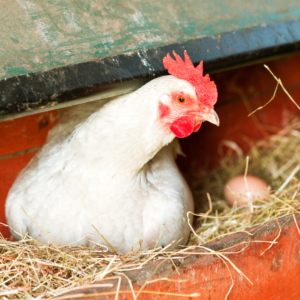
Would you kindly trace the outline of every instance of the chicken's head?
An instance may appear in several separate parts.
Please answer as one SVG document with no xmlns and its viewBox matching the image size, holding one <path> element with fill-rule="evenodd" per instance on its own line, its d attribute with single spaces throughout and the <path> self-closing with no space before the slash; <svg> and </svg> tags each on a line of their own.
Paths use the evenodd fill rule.
<svg viewBox="0 0 300 300">
<path fill-rule="evenodd" d="M 208 121 L 218 126 L 219 124 L 219 119 L 213 107 L 217 100 L 217 91 L 215 83 L 209 79 L 209 75 L 203 76 L 203 61 L 195 68 L 186 52 L 184 53 L 185 61 L 184 61 L 173 51 L 176 60 L 172 59 L 169 54 L 163 59 L 163 64 L 170 74 L 174 76 L 171 92 L 167 96 L 166 94 L 162 95 L 159 104 L 159 115 L 162 121 L 169 131 L 170 129 L 177 137 L 181 138 L 189 136 L 192 133 L 198 131 L 203 121 Z"/>
</svg>

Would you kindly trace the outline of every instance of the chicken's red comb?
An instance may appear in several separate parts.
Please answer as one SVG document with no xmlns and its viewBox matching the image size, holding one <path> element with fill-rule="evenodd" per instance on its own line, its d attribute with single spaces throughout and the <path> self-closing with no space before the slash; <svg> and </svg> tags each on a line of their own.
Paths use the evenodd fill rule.
<svg viewBox="0 0 300 300">
<path fill-rule="evenodd" d="M 176 60 L 173 60 L 169 54 L 163 59 L 163 64 L 170 74 L 180 79 L 186 80 L 195 87 L 197 97 L 200 102 L 205 105 L 212 107 L 216 103 L 218 94 L 217 93 L 217 89 L 215 83 L 211 81 L 209 75 L 203 76 L 203 62 L 202 60 L 196 68 L 195 68 L 186 51 L 184 51 L 184 57 L 185 61 L 182 60 L 180 56 L 173 51 L 173 54 Z"/>
</svg>

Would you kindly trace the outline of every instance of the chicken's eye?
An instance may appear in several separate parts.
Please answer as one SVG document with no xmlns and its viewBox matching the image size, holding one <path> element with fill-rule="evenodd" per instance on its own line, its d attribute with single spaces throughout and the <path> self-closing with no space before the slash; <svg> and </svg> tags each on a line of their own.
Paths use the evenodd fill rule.
<svg viewBox="0 0 300 300">
<path fill-rule="evenodd" d="M 202 110 L 204 113 L 208 113 L 209 111 L 209 107 L 208 109 L 205 105 L 204 107 L 203 105 Z"/>
<path fill-rule="evenodd" d="M 182 104 L 183 103 L 185 103 L 185 98 L 182 96 L 178 96 L 177 98 L 178 102 Z"/>
</svg>

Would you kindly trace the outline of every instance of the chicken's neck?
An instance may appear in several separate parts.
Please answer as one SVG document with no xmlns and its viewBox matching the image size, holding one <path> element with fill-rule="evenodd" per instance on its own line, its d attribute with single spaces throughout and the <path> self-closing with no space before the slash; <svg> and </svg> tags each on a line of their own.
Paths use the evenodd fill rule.
<svg viewBox="0 0 300 300">
<path fill-rule="evenodd" d="M 137 174 L 150 159 L 164 146 L 171 142 L 175 136 L 171 133 L 167 133 L 158 119 L 158 104 L 151 95 L 147 94 L 146 97 L 143 88 L 133 93 L 117 99 L 109 103 L 98 112 L 94 114 L 83 124 L 78 127 L 76 131 L 77 140 L 80 144 L 82 150 L 82 154 L 86 160 L 113 174 L 122 172 L 126 176 Z"/>
</svg>

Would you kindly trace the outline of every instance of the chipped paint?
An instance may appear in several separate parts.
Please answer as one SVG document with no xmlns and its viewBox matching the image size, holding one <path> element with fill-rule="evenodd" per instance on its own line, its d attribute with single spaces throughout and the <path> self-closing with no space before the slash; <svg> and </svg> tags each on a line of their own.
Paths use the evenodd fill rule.
<svg viewBox="0 0 300 300">
<path fill-rule="evenodd" d="M 154 70 L 151 66 L 147 61 L 145 57 L 142 57 L 141 53 L 139 50 L 137 53 L 143 65 L 149 68 L 150 71 L 154 71 Z M 144 55 L 147 57 L 147 56 L 143 50 Z"/>
<path fill-rule="evenodd" d="M 36 5 L 33 3 L 29 1 L 27 1 L 17 0 L 17 4 L 18 2 L 19 4 L 23 10 L 34 9 L 36 9 Z"/>
<path fill-rule="evenodd" d="M 64 14 L 67 18 L 69 21 L 69 26 L 73 28 L 78 31 L 82 30 L 82 29 L 75 20 L 74 14 L 71 12 L 64 12 Z"/>
<path fill-rule="evenodd" d="M 46 24 L 40 21 L 38 22 L 37 23 L 37 30 L 35 32 L 40 35 L 42 40 L 46 43 L 48 44 L 49 43 L 49 39 L 48 38 L 49 34 Z"/>
<path fill-rule="evenodd" d="M 143 15 L 139 10 L 138 12 L 137 12 L 134 14 L 132 16 L 133 19 L 137 24 L 142 26 L 145 25 L 145 19 Z"/>
<path fill-rule="evenodd" d="M 241 0 L 229 0 L 225 2 L 220 0 L 205 1 L 181 0 L 175 2 L 171 0 L 144 2 L 136 0 L 121 2 L 116 0 L 106 1 L 90 0 L 66 1 L 52 0 L 13 0 L 7 1 L 1 0 L 0 20 L 0 79 L 30 72 L 45 70 L 60 66 L 77 63 L 88 60 L 160 46 L 253 26 L 261 24 L 268 24 L 282 20 L 300 18 L 299 0 L 267 0 L 262 3 L 260 0 L 254 0 L 249 3 Z M 144 65 L 148 63 L 146 56 L 142 50 L 142 60 Z"/>
</svg>

